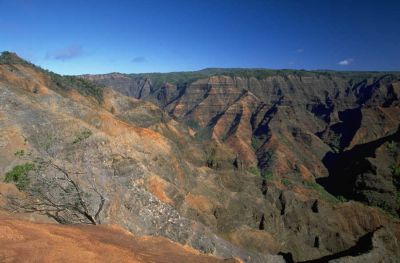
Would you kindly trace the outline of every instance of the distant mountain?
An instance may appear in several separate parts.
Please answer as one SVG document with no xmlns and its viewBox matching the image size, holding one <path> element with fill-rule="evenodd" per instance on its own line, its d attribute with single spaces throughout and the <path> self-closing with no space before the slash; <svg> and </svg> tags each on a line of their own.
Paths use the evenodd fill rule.
<svg viewBox="0 0 400 263">
<path fill-rule="evenodd" d="M 363 202 L 380 207 L 397 216 L 400 212 L 399 185 L 392 171 L 399 167 L 398 149 L 400 116 L 400 73 L 392 72 L 347 72 L 247 69 L 206 69 L 197 72 L 136 74 L 127 75 L 119 74 L 94 75 L 85 77 L 112 88 L 126 95 L 155 103 L 178 120 L 186 123 L 196 130 L 198 137 L 205 139 L 212 138 L 226 145 L 234 151 L 240 164 L 246 169 L 250 169 L 265 176 L 271 176 L 297 184 L 302 184 L 316 180 L 334 195 Z M 374 141 L 380 142 L 371 148 L 353 156 L 350 152 Z"/>
<path fill-rule="evenodd" d="M 91 224 L 115 224 L 137 235 L 162 236 L 205 253 L 234 262 L 234 257 L 246 262 L 347 262 L 374 261 L 395 262 L 399 255 L 400 227 L 398 223 L 398 202 L 389 203 L 398 192 L 397 169 L 398 160 L 399 78 L 397 74 L 280 71 L 246 76 L 240 74 L 254 70 L 232 69 L 232 76 L 213 69 L 189 73 L 130 75 L 116 73 L 107 75 L 78 77 L 57 75 L 26 62 L 9 52 L 0 55 L 0 140 L 0 201 L 1 213 L 17 212 L 41 220 L 40 215 L 60 224 L 79 224 L 77 233 L 93 233 Z M 5 229 L 8 247 L 14 249 L 25 244 L 17 230 L 10 231 L 6 222 L 0 228 Z M 9 258 L 7 246 L 1 246 L 0 258 Z M 379 205 L 394 215 L 364 204 Z M 181 247 L 176 246 L 170 256 L 182 253 Z M 110 242 L 105 236 L 97 245 Z M 48 230 L 63 233 L 57 226 Z M 142 251 L 147 251 L 147 243 L 143 243 Z M 379 199 L 388 202 L 381 206 Z M 158 256 L 156 262 L 164 262 Z M 156 256 L 159 248 L 154 246 Z M 361 200 L 366 204 L 350 200 Z"/>
</svg>

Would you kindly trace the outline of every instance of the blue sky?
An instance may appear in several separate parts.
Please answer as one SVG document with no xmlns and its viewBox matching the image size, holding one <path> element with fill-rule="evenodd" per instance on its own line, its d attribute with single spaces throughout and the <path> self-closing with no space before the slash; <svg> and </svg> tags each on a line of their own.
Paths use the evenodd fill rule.
<svg viewBox="0 0 400 263">
<path fill-rule="evenodd" d="M 131 73 L 140 72 L 163 72 L 196 70 L 208 67 L 243 67 L 354 70 L 400 70 L 400 0 L 282 0 L 247 1 L 231 0 L 206 0 L 114 1 L 89 0 L 83 1 L 0 0 L 0 51 L 13 51 L 34 63 L 61 74 L 73 74 L 119 72 Z"/>
</svg>

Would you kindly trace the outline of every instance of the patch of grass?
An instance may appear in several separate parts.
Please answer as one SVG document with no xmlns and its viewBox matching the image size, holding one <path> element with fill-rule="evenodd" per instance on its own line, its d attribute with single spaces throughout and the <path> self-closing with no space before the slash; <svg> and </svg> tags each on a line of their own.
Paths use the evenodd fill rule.
<svg viewBox="0 0 400 263">
<path fill-rule="evenodd" d="M 392 164 L 390 167 L 392 175 L 395 177 L 400 178 L 400 164 Z"/>
<path fill-rule="evenodd" d="M 85 140 L 87 139 L 93 134 L 91 130 L 86 130 L 76 135 L 72 143 L 72 144 L 76 144 L 80 143 Z"/>
<path fill-rule="evenodd" d="M 398 148 L 398 144 L 394 141 L 390 141 L 387 145 L 387 147 L 389 151 L 389 153 L 393 156 L 395 156 Z"/>
<path fill-rule="evenodd" d="M 198 123 L 196 121 L 192 120 L 188 120 L 186 121 L 186 125 L 187 125 L 192 128 L 196 130 L 200 129 L 200 127 Z"/>
<path fill-rule="evenodd" d="M 263 142 L 264 141 L 260 138 L 253 136 L 251 139 L 251 143 L 254 150 L 256 150 L 260 147 L 262 146 Z"/>
<path fill-rule="evenodd" d="M 384 200 L 380 202 L 377 207 L 378 207 L 383 210 L 387 214 L 393 217 L 394 218 L 398 218 L 399 216 L 396 211 L 393 207 L 388 201 Z"/>
<path fill-rule="evenodd" d="M 286 187 L 290 187 L 292 184 L 289 179 L 285 178 L 282 178 L 281 180 L 282 184 L 286 186 Z"/>
<path fill-rule="evenodd" d="M 254 166 L 252 166 L 248 168 L 247 171 L 255 175 L 260 176 L 261 176 L 261 173 L 258 167 Z"/>
<path fill-rule="evenodd" d="M 202 129 L 201 129 L 196 133 L 195 138 L 199 141 L 208 141 L 210 140 L 212 136 L 212 132 L 211 128 L 207 127 L 206 127 Z"/>
<path fill-rule="evenodd" d="M 264 178 L 269 181 L 271 181 L 275 180 L 275 178 L 274 174 L 270 171 L 266 171 L 261 174 L 263 178 Z"/>
<path fill-rule="evenodd" d="M 287 140 L 287 138 L 283 136 L 279 136 L 279 141 L 281 142 L 290 148 L 292 148 L 292 147 L 291 143 Z"/>
<path fill-rule="evenodd" d="M 338 199 L 327 191 L 326 190 L 324 187 L 319 184 L 315 182 L 307 181 L 305 181 L 304 184 L 307 188 L 310 188 L 314 190 L 323 198 L 330 201 L 336 202 L 340 201 Z"/>
<path fill-rule="evenodd" d="M 89 80 L 74 76 L 62 76 L 52 72 L 48 71 L 47 72 L 53 82 L 60 88 L 64 90 L 70 90 L 75 89 L 80 93 L 85 96 L 91 96 L 95 98 L 100 104 L 103 99 L 103 86 L 95 83 Z"/>
<path fill-rule="evenodd" d="M 6 183 L 14 183 L 19 190 L 24 190 L 29 185 L 30 181 L 28 175 L 29 171 L 33 170 L 35 168 L 34 164 L 30 163 L 26 163 L 19 165 L 15 166 L 12 170 L 6 173 L 4 181 Z"/>
</svg>

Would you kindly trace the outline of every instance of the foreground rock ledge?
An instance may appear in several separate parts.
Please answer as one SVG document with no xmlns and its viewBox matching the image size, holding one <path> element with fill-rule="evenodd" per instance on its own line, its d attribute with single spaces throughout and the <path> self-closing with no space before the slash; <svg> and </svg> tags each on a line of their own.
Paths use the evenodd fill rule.
<svg viewBox="0 0 400 263">
<path fill-rule="evenodd" d="M 189 262 L 193 263 L 208 262 L 216 262 L 237 263 L 241 261 L 234 259 L 222 259 L 207 255 L 203 255 L 192 249 L 173 242 L 165 238 L 159 237 L 138 237 L 134 236 L 129 232 L 115 225 L 103 225 L 99 226 L 83 225 L 63 225 L 31 222 L 26 220 L 17 219 L 7 215 L 0 215 L 0 262 L 133 262 L 137 263 L 154 262 L 160 263 L 165 262 Z"/>
</svg>

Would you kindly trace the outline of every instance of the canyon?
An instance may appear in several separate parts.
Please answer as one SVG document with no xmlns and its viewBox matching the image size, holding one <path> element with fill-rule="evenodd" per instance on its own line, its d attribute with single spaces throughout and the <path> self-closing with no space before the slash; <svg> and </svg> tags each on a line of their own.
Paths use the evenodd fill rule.
<svg viewBox="0 0 400 263">
<path fill-rule="evenodd" d="M 30 235 L 39 240 L 54 240 L 54 246 L 60 245 L 56 235 L 67 236 L 72 243 L 85 242 L 79 236 L 95 239 L 98 246 L 79 253 L 98 254 L 94 260 L 106 262 L 117 261 L 119 251 L 134 262 L 188 262 L 229 262 L 396 262 L 399 257 L 400 221 L 400 147 L 400 72 L 355 72 L 243 69 L 208 69 L 192 72 L 63 76 L 42 69 L 9 52 L 3 52 L 0 58 L 0 161 L 1 191 L 0 244 L 0 259 L 19 262 L 13 259 Z M 105 245 L 110 249 L 109 260 L 99 252 Z M 16 219 L 11 216 L 16 212 L 29 219 Z M 43 182 L 53 182 L 45 192 Z M 44 201 L 39 206 L 34 201 L 39 197 Z M 34 253 L 25 249 L 23 255 Z M 68 198 L 82 203 L 67 202 Z M 48 199 L 58 201 L 52 205 Z"/>
</svg>

